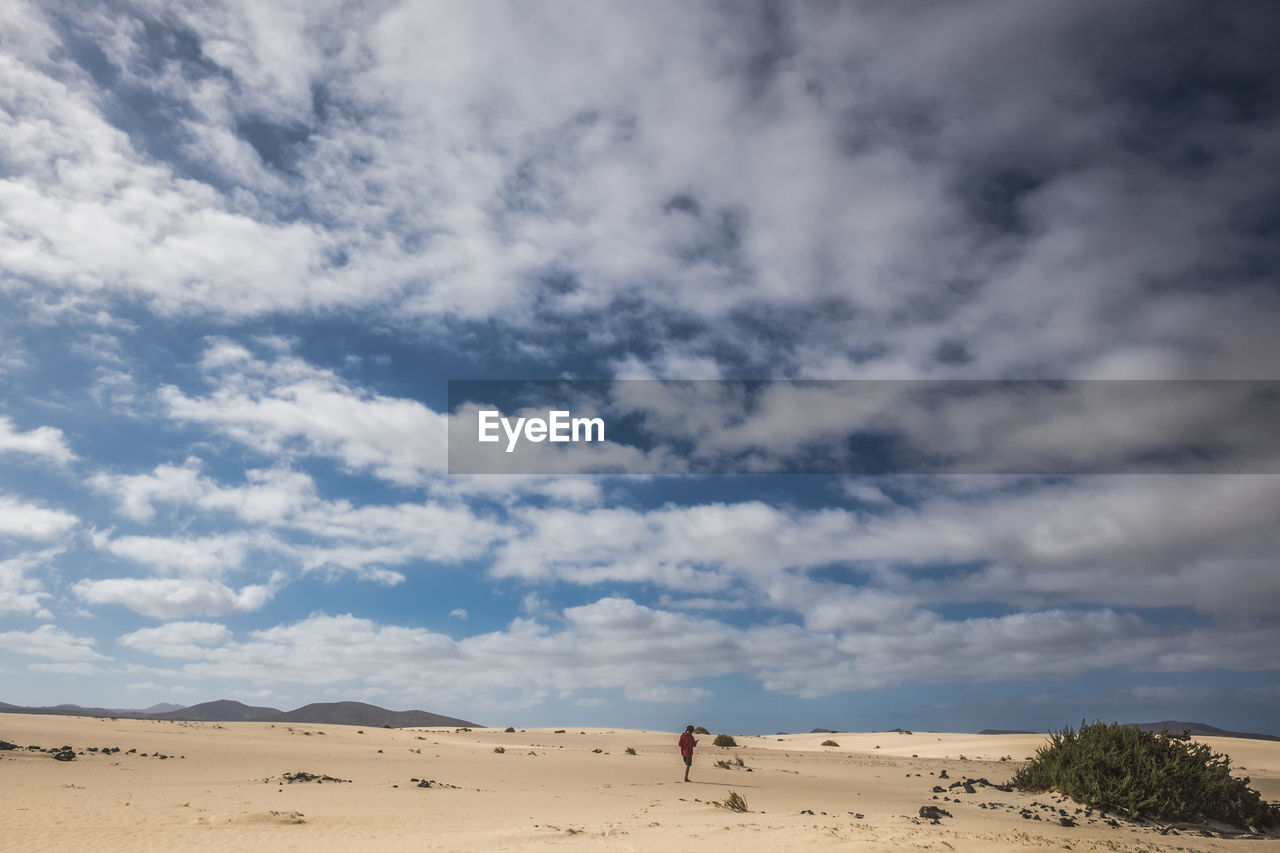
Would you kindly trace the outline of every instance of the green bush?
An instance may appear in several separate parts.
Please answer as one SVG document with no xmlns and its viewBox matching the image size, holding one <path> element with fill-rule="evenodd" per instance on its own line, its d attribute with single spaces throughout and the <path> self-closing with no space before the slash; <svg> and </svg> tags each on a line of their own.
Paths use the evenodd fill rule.
<svg viewBox="0 0 1280 853">
<path fill-rule="evenodd" d="M 1230 758 L 1191 740 L 1190 734 L 1153 733 L 1115 723 L 1082 724 L 1078 733 L 1069 728 L 1051 734 L 1050 743 L 1040 748 L 1030 763 L 1019 769 L 1010 782 L 1014 787 L 1035 792 L 1053 789 L 1091 807 L 1114 810 L 1134 817 L 1164 822 L 1216 820 L 1239 826 L 1280 826 L 1280 807 L 1265 803 L 1258 792 L 1248 787 L 1250 779 L 1230 776 Z"/>
<path fill-rule="evenodd" d="M 837 747 L 840 745 L 833 740 L 828 739 L 822 742 L 821 746 L 828 747 Z"/>
<path fill-rule="evenodd" d="M 736 812 L 746 812 L 749 810 L 745 799 L 735 791 L 731 790 L 725 800 L 715 804 Z"/>
<path fill-rule="evenodd" d="M 694 733 L 700 735 L 708 735 L 710 734 L 709 730 L 702 726 L 698 726 L 694 728 Z"/>
<path fill-rule="evenodd" d="M 732 736 L 725 734 L 717 734 L 714 741 L 714 746 L 721 747 L 734 747 L 738 746 L 735 740 Z"/>
</svg>

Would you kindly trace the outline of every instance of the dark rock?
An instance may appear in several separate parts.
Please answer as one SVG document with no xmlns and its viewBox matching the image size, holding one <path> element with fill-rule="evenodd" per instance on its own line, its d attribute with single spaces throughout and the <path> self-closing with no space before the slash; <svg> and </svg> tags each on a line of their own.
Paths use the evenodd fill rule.
<svg viewBox="0 0 1280 853">
<path fill-rule="evenodd" d="M 0 751 L 5 751 L 18 749 L 19 747 L 15 744 L 6 741 L 0 740 Z"/>
<path fill-rule="evenodd" d="M 944 768 L 939 774 L 938 778 L 943 779 L 949 778 L 947 771 Z"/>
<path fill-rule="evenodd" d="M 946 790 L 941 786 L 935 785 L 932 790 L 933 793 L 942 793 Z"/>
<path fill-rule="evenodd" d="M 292 773 L 287 772 L 281 777 L 284 782 L 292 783 L 299 782 L 349 782 L 352 780 L 346 780 L 322 774 L 314 774 L 303 771 Z"/>
<path fill-rule="evenodd" d="M 63 748 L 52 753 L 52 757 L 56 760 L 61 761 L 70 761 L 75 759 L 76 755 L 75 751 L 69 747 L 63 747 Z"/>
<path fill-rule="evenodd" d="M 1064 827 L 1072 827 L 1077 826 L 1076 822 L 1070 817 L 1060 817 L 1059 820 L 1060 825 Z"/>
<path fill-rule="evenodd" d="M 926 805 L 919 808 L 919 816 L 929 820 L 935 824 L 940 823 L 942 817 L 953 817 L 949 812 L 936 806 Z"/>
</svg>

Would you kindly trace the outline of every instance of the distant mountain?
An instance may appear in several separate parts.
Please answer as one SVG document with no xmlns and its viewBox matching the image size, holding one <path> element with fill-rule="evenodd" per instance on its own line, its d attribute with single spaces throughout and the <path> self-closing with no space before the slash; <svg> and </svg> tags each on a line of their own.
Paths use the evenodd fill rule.
<svg viewBox="0 0 1280 853">
<path fill-rule="evenodd" d="M 812 734 L 825 734 L 840 733 L 839 730 L 834 730 L 823 728 L 814 728 L 809 732 Z"/>
<path fill-rule="evenodd" d="M 1280 736 L 1256 733 L 1247 733 L 1225 730 L 1199 722 L 1186 722 L 1169 720 L 1149 723 L 1133 723 L 1125 724 L 1142 730 L 1156 732 L 1167 731 L 1173 734 L 1180 734 L 1185 730 L 1196 736 L 1209 737 L 1225 737 L 1276 741 L 1280 741 Z M 1034 732 L 1018 730 L 985 729 L 978 732 L 979 735 L 1019 734 L 1044 734 Z"/>
<path fill-rule="evenodd" d="M 147 717 L 145 713 L 136 710 L 83 707 L 76 705 L 66 704 L 55 706 L 17 706 L 0 702 L 0 712 L 45 715 L 87 716 L 96 717 L 139 718 Z"/>
<path fill-rule="evenodd" d="M 459 719 L 418 710 L 394 711 L 361 702 L 345 701 L 332 703 L 313 703 L 292 711 L 280 713 L 268 718 L 272 722 L 320 723 L 338 725 L 354 725 L 374 727 L 388 726 L 393 728 L 414 727 L 481 727 L 477 724 Z"/>
<path fill-rule="evenodd" d="M 206 702 L 172 711 L 149 715 L 153 718 L 163 720 L 177 720 L 223 722 L 258 720 L 280 714 L 279 709 L 262 706 L 248 706 L 238 701 L 225 699 Z"/>
<path fill-rule="evenodd" d="M 222 699 L 185 707 L 163 702 L 144 711 L 82 707 L 67 703 L 54 707 L 35 707 L 17 706 L 0 702 L 0 713 L 8 713 L 133 718 L 178 721 L 227 722 L 284 722 L 400 728 L 409 727 L 482 727 L 476 723 L 419 710 L 395 711 L 360 702 L 315 703 L 287 712 L 271 707 L 246 705 L 238 701 Z"/>
<path fill-rule="evenodd" d="M 1280 736 L 1255 733 L 1244 733 L 1221 729 L 1199 722 L 1162 721 L 1149 723 L 1134 723 L 1126 724 L 1142 730 L 1158 732 L 1166 730 L 1172 734 L 1181 734 L 1184 730 L 1198 736 L 1242 738 L 1272 741 L 1280 741 Z"/>
</svg>

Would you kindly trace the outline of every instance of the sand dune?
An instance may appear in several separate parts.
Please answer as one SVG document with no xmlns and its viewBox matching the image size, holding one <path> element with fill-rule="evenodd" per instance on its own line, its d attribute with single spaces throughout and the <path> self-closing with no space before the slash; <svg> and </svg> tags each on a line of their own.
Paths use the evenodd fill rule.
<svg viewBox="0 0 1280 853">
<path fill-rule="evenodd" d="M 1243 841 L 1170 834 L 1075 813 L 1074 804 L 977 785 L 973 795 L 946 786 L 967 777 L 1002 782 L 1044 739 L 1034 735 L 854 733 L 738 737 L 739 749 L 716 749 L 705 736 L 695 758 L 692 783 L 683 785 L 674 732 L 590 729 L 501 731 L 496 729 L 381 729 L 299 724 L 177 722 L 0 714 L 0 738 L 22 748 L 0 752 L 0 847 L 6 850 L 539 850 L 543 849 L 692 850 L 1116 850 L 1280 850 L 1280 840 Z M 1229 753 L 1268 799 L 1280 799 L 1280 742 L 1207 738 L 1213 749 Z M 736 813 L 716 806 L 732 790 L 746 798 L 750 812 Z M 76 759 L 61 762 L 28 746 L 75 748 Z M 936 825 L 918 816 L 923 805 L 938 805 L 952 814 Z M 286 781 L 300 772 L 349 781 Z M 1081 825 L 1059 826 L 1060 808 Z"/>
</svg>

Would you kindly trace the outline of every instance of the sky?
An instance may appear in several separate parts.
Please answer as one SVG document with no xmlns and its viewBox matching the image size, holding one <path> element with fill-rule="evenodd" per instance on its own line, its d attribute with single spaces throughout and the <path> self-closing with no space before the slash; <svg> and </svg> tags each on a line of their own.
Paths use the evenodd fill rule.
<svg viewBox="0 0 1280 853">
<path fill-rule="evenodd" d="M 315 701 L 358 700 L 506 726 L 588 725 L 758 733 L 812 729 L 1045 730 L 1088 720 L 1182 719 L 1280 735 L 1280 468 L 1184 473 L 702 474 L 654 462 L 644 475 L 449 473 L 449 380 L 1279 380 L 1280 12 L 1269 2 L 970 0 L 955 3 L 855 2 L 76 2 L 1 0 L 0 53 L 0 702 L 132 708 L 226 698 L 287 709 Z M 793 440 L 807 414 L 781 399 L 759 431 L 672 400 L 664 415 L 715 446 Z M 984 416 L 970 434 L 997 457 L 1008 444 L 1007 421 Z M 1228 407 L 1199 434 L 1236 434 Z M 1090 448 L 1061 423 L 1054 441 Z"/>
</svg>

